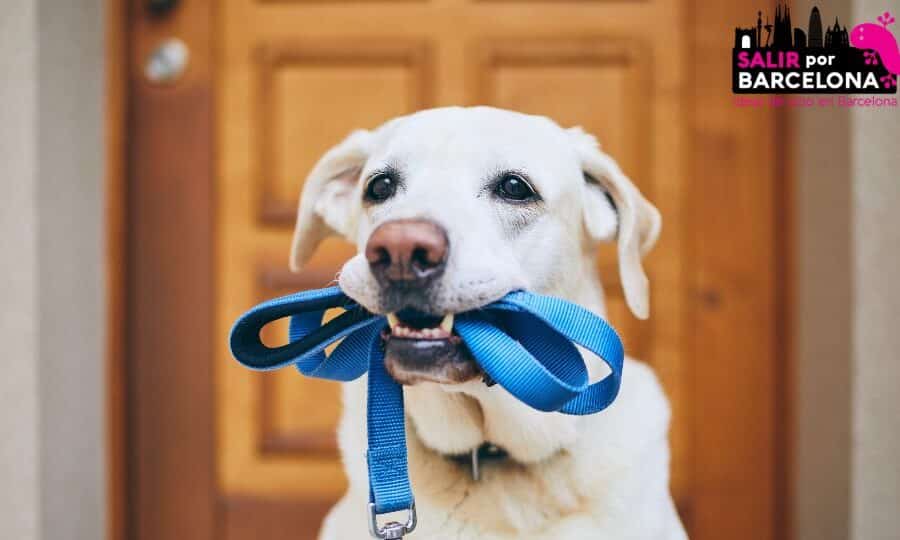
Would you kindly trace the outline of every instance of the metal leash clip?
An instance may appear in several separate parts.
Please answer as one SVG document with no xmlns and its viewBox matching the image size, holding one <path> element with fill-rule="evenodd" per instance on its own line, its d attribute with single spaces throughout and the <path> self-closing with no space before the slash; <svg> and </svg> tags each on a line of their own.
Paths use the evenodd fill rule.
<svg viewBox="0 0 900 540">
<path fill-rule="evenodd" d="M 383 526 L 379 526 L 377 520 L 377 516 L 374 503 L 368 503 L 368 509 L 370 521 L 369 526 L 370 535 L 379 540 L 393 540 L 402 539 L 405 535 L 413 532 L 417 524 L 417 514 L 414 500 L 410 506 L 407 520 L 405 524 L 393 521 L 388 522 Z"/>
</svg>

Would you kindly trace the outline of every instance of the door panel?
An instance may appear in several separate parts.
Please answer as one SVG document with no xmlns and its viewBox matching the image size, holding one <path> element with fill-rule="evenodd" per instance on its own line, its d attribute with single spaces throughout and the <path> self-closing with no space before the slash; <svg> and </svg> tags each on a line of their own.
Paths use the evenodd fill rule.
<svg viewBox="0 0 900 540">
<path fill-rule="evenodd" d="M 167 249 L 152 242 L 153 224 L 173 233 L 190 228 L 190 203 L 205 196 L 196 219 L 215 227 L 192 230 L 177 263 L 168 260 L 137 273 L 142 289 L 130 313 L 135 319 L 131 348 L 141 350 L 132 376 L 138 425 L 134 445 L 134 525 L 144 538 L 223 538 L 312 539 L 323 514 L 347 487 L 333 435 L 341 407 L 338 384 L 304 378 L 291 369 L 263 374 L 246 371 L 231 359 L 225 338 L 235 318 L 258 301 L 301 289 L 327 286 L 355 248 L 335 238 L 325 242 L 299 275 L 286 270 L 293 224 L 302 181 L 319 156 L 353 129 L 374 127 L 389 118 L 432 106 L 487 104 L 550 116 L 565 126 L 581 125 L 595 136 L 664 215 L 663 236 L 645 263 L 651 283 L 652 317 L 644 323 L 629 315 L 619 286 L 614 245 L 602 247 L 597 266 L 607 291 L 609 317 L 622 334 L 628 353 L 654 366 L 672 402 L 672 491 L 694 539 L 774 539 L 776 424 L 770 410 L 733 404 L 756 393 L 766 399 L 775 390 L 740 387 L 738 376 L 766 383 L 769 364 L 743 362 L 740 374 L 729 373 L 726 355 L 732 344 L 773 343 L 775 328 L 730 324 L 748 316 L 743 303 L 723 303 L 734 296 L 752 307 L 754 319 L 778 315 L 770 297 L 773 279 L 742 279 L 773 260 L 773 252 L 719 249 L 726 237 L 711 235 L 725 262 L 697 252 L 706 214 L 724 218 L 735 207 L 770 231 L 778 216 L 761 200 L 774 197 L 775 174 L 752 179 L 736 176 L 736 164 L 750 169 L 742 144 L 771 156 L 772 148 L 757 142 L 771 132 L 772 118 L 765 116 L 735 124 L 721 108 L 697 112 L 697 72 L 686 61 L 696 42 L 728 51 L 730 7 L 701 14 L 722 24 L 720 38 L 688 25 L 694 5 L 686 0 L 588 0 L 573 2 L 518 0 L 192 0 L 169 21 L 137 22 L 136 65 L 152 41 L 175 29 L 189 35 L 201 18 L 210 40 L 184 84 L 167 93 L 135 83 L 135 131 L 140 134 L 162 123 L 175 143 L 185 136 L 176 119 L 150 116 L 168 98 L 215 108 L 215 121 L 208 123 L 205 176 L 192 191 L 177 182 L 165 183 L 166 193 L 154 182 L 170 171 L 152 167 L 154 154 L 132 154 L 133 167 L 152 164 L 135 175 L 134 209 L 153 211 L 153 219 L 136 229 L 144 241 L 129 264 L 146 266 Z M 186 294 L 178 321 L 191 321 L 187 299 L 197 297 L 214 321 L 210 374 L 205 363 L 187 369 L 189 346 L 168 348 L 163 372 L 151 370 L 152 346 L 163 330 L 138 324 L 144 317 L 165 318 L 166 312 L 151 291 L 159 270 L 171 284 L 209 286 L 201 277 L 213 274 L 212 297 Z M 214 479 L 197 488 L 216 500 L 212 532 L 208 513 L 201 527 L 180 526 L 192 517 L 168 502 L 192 477 L 172 476 L 172 459 L 154 461 L 156 445 L 169 457 L 189 445 L 194 464 L 203 456 L 215 469 Z M 215 420 L 215 441 L 195 447 L 171 404 L 160 418 L 151 401 L 167 394 L 170 379 L 179 405 L 197 398 Z M 741 178 L 740 203 L 731 203 L 723 187 L 702 204 L 688 204 L 687 196 L 700 196 L 687 156 L 706 144 L 711 154 L 706 170 Z M 704 97 L 719 107 L 729 88 L 720 60 L 708 60 L 723 86 L 704 88 Z M 183 192 L 191 197 L 168 225 L 158 196 Z M 689 327 L 698 319 L 711 336 L 712 357 L 701 355 Z M 287 325 L 278 322 L 263 332 L 267 343 L 285 340 Z M 192 395 L 185 374 L 210 386 L 215 396 Z M 730 438 L 744 437 L 742 461 L 717 450 L 735 443 Z M 179 273 L 194 253 L 202 260 L 179 282 Z M 771 451 L 767 459 L 751 459 L 758 450 Z M 215 247 L 211 252 L 200 248 L 204 237 Z M 731 222 L 717 220 L 716 229 L 729 229 Z"/>
<path fill-rule="evenodd" d="M 425 42 L 409 41 L 405 42 L 351 43 L 322 41 L 267 43 L 260 48 L 250 69 L 258 70 L 259 83 L 255 111 L 245 110 L 253 115 L 259 143 L 256 149 L 262 200 L 262 223 L 292 227 L 303 178 L 326 150 L 354 129 L 378 125 L 386 120 L 427 106 L 425 67 Z"/>
</svg>

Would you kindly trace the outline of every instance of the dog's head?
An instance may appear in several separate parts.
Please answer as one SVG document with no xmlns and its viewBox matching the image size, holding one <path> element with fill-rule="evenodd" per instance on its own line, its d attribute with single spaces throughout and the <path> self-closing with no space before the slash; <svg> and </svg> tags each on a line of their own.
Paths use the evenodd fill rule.
<svg viewBox="0 0 900 540">
<path fill-rule="evenodd" d="M 639 318 L 648 315 L 648 282 L 641 266 L 641 256 L 654 245 L 661 224 L 657 210 L 647 202 L 610 157 L 599 150 L 593 137 L 576 128 L 565 130 L 546 118 L 483 107 L 434 109 L 395 119 L 372 131 L 356 131 L 324 155 L 306 180 L 301 197 L 291 257 L 292 269 L 299 269 L 326 235 L 338 234 L 358 244 L 358 254 L 345 264 L 338 279 L 342 290 L 368 310 L 388 315 L 392 329 L 386 337 L 386 365 L 396 380 L 408 384 L 424 381 L 457 384 L 481 375 L 452 330 L 453 314 L 480 308 L 517 288 L 563 296 L 577 301 L 585 270 L 590 273 L 593 248 L 597 241 L 617 241 L 621 280 L 628 305 Z"/>
</svg>

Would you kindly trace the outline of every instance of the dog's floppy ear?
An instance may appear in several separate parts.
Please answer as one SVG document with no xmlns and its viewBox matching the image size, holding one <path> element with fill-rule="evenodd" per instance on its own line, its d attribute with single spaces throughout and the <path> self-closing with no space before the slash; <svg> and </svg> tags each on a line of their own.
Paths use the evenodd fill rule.
<svg viewBox="0 0 900 540">
<path fill-rule="evenodd" d="M 638 318 L 645 319 L 649 316 L 649 284 L 641 263 L 642 258 L 654 245 L 660 232 L 661 218 L 657 209 L 645 199 L 635 185 L 628 179 L 614 160 L 600 150 L 594 137 L 586 133 L 580 128 L 573 128 L 568 130 L 576 150 L 585 178 L 584 191 L 584 225 L 591 238 L 600 241 L 617 240 L 620 277 L 626 301 L 630 309 Z"/>
<path fill-rule="evenodd" d="M 305 264 L 321 241 L 333 233 L 350 238 L 356 225 L 357 207 L 354 203 L 359 175 L 369 154 L 372 135 L 369 131 L 359 130 L 352 133 L 340 143 L 326 152 L 313 168 L 304 183 L 300 199 L 290 258 L 290 268 L 296 272 Z"/>
</svg>

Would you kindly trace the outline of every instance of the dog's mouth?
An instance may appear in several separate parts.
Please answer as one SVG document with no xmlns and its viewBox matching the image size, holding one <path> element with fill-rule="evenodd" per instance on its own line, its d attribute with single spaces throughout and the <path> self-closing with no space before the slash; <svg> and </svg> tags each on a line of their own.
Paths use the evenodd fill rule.
<svg viewBox="0 0 900 540">
<path fill-rule="evenodd" d="M 447 384 L 456 384 L 468 381 L 481 375 L 481 369 L 474 360 L 460 337 L 453 332 L 454 314 L 450 313 L 440 316 L 429 315 L 412 309 L 406 309 L 387 315 L 389 326 L 382 335 L 385 347 L 385 365 L 387 370 L 396 381 L 402 384 L 412 385 L 421 382 L 433 382 Z"/>
</svg>

